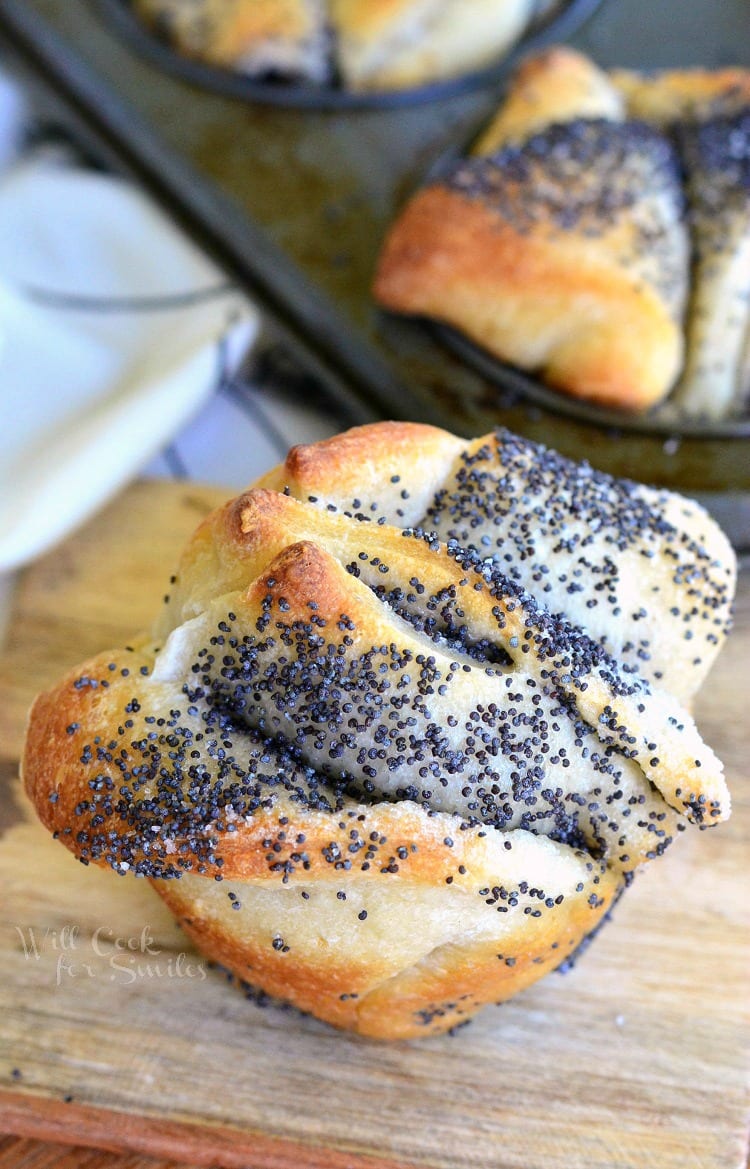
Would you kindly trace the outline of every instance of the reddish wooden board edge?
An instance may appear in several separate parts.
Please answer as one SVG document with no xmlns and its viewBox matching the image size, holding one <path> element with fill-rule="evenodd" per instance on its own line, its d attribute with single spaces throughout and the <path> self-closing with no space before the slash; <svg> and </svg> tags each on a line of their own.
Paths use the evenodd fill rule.
<svg viewBox="0 0 750 1169">
<path fill-rule="evenodd" d="M 199 1125 L 189 1121 L 169 1120 L 59 1100 L 28 1092 L 13 1092 L 0 1089 L 0 1133 L 64 1144 L 79 1145 L 115 1152 L 125 1151 L 224 1169 L 270 1169 L 419 1169 L 414 1163 L 396 1162 L 369 1154 L 304 1144 L 247 1129 L 237 1129 L 209 1122 Z"/>
</svg>

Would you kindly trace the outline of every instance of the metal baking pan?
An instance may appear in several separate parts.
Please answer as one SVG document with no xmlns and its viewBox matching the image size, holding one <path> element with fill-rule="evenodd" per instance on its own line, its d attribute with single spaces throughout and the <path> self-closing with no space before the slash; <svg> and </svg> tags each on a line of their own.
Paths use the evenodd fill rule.
<svg viewBox="0 0 750 1169">
<path fill-rule="evenodd" d="M 602 428 L 613 428 L 622 433 L 632 432 L 647 435 L 659 435 L 669 439 L 688 438 L 697 439 L 750 438 L 750 414 L 718 420 L 703 420 L 684 417 L 667 401 L 653 410 L 637 413 L 615 410 L 589 403 L 557 391 L 519 369 L 501 361 L 453 328 L 432 322 L 428 326 L 435 332 L 439 341 L 508 394 L 526 400 L 544 410 Z"/>
<path fill-rule="evenodd" d="M 380 414 L 432 421 L 464 435 L 477 435 L 501 424 L 608 471 L 686 491 L 750 496 L 750 451 L 746 439 L 643 434 L 560 415 L 505 390 L 441 343 L 432 331 L 378 311 L 370 294 L 372 276 L 384 234 L 404 201 L 448 148 L 470 140 L 496 108 L 504 79 L 452 97 L 398 109 L 329 111 L 291 109 L 244 102 L 199 88 L 154 66 L 111 29 L 97 4 L 81 0 L 0 0 L 0 18 L 43 71 L 54 77 L 139 170 L 139 174 L 232 273 L 303 340 L 309 353 Z M 602 6 L 572 42 L 602 64 L 635 67 L 750 62 L 750 9 L 745 0 L 683 0 L 678 21 L 671 6 L 647 0 L 619 0 Z"/>
<path fill-rule="evenodd" d="M 97 0 L 102 11 L 111 24 L 138 51 L 160 68 L 187 81 L 225 95 L 248 101 L 304 109 L 336 110 L 368 109 L 393 109 L 457 95 L 493 82 L 503 73 L 508 62 L 520 53 L 540 48 L 554 39 L 567 39 L 599 7 L 603 0 L 558 0 L 537 4 L 537 12 L 524 34 L 501 58 L 490 66 L 452 78 L 401 90 L 353 92 L 336 83 L 325 84 L 279 79 L 259 79 L 185 57 L 148 29 L 133 10 L 132 0 Z"/>
</svg>

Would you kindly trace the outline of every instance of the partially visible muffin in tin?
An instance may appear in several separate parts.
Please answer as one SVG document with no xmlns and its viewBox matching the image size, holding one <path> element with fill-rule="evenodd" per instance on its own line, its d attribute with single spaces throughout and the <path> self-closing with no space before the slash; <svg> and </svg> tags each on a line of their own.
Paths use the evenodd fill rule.
<svg viewBox="0 0 750 1169">
<path fill-rule="evenodd" d="M 135 0 L 135 10 L 162 38 L 187 56 L 218 66 L 238 70 L 250 76 L 278 75 L 305 78 L 319 82 L 329 81 L 331 72 L 324 0 Z"/>
<path fill-rule="evenodd" d="M 564 394 L 624 411 L 646 411 L 672 394 L 677 415 L 715 420 L 745 413 L 750 392 L 750 139 L 750 74 L 742 70 L 672 72 L 648 77 L 617 70 L 609 76 L 580 54 L 559 47 L 523 62 L 499 111 L 478 140 L 473 156 L 456 161 L 411 198 L 387 236 L 379 261 L 374 288 L 377 301 L 392 311 L 433 318 L 454 326 L 499 359 L 535 373 Z"/>
<path fill-rule="evenodd" d="M 134 0 L 137 13 L 164 39 L 185 55 L 252 76 L 335 83 L 353 91 L 398 90 L 456 76 L 489 65 L 519 39 L 535 10 L 535 0 L 183 0 Z"/>
</svg>

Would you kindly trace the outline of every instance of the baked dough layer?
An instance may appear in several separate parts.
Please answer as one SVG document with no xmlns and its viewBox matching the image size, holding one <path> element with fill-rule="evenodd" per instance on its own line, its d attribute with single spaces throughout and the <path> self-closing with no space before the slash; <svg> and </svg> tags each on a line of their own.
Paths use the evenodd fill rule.
<svg viewBox="0 0 750 1169">
<path fill-rule="evenodd" d="M 736 579 L 736 557 L 725 535 L 701 506 L 677 494 L 614 478 L 504 430 L 467 442 L 433 426 L 408 423 L 383 423 L 353 429 L 324 442 L 292 449 L 285 463 L 261 479 L 260 485 L 316 504 L 395 525 L 422 527 L 490 559 L 543 605 L 578 626 L 627 667 L 688 703 L 706 678 L 729 630 Z M 176 605 L 189 577 L 184 578 L 172 602 Z"/>
<path fill-rule="evenodd" d="M 420 509 L 438 522 L 458 489 L 467 449 L 484 460 L 488 441 L 470 445 L 434 428 L 384 423 L 296 452 L 271 476 L 281 491 L 258 485 L 207 517 L 187 546 L 155 633 L 84 663 L 33 704 L 23 762 L 24 783 L 43 823 L 81 860 L 149 877 L 200 947 L 243 979 L 339 1026 L 388 1039 L 442 1031 L 471 1016 L 482 1004 L 507 998 L 565 960 L 597 926 L 638 867 L 661 855 L 691 823 L 706 828 L 729 815 L 729 799 L 719 763 L 676 698 L 652 685 L 576 625 L 535 598 L 511 570 L 524 556 L 508 538 L 506 566 L 452 535 L 445 541 L 416 523 L 390 524 L 384 509 Z M 571 516 L 571 539 L 584 512 L 585 473 L 576 492 L 560 469 L 555 507 Z M 645 526 L 646 500 L 630 497 L 634 526 Z M 487 498 L 501 491 L 502 475 L 481 480 Z M 510 436 L 497 449 L 512 474 Z M 533 496 L 536 470 L 528 464 L 525 484 Z M 321 494 L 299 500 L 314 479 Z M 432 492 L 429 471 L 446 485 Z"/>
<path fill-rule="evenodd" d="M 346 87 L 356 91 L 406 88 L 476 70 L 495 61 L 519 38 L 534 12 L 534 0 L 135 0 L 136 11 L 183 54 L 250 75 L 273 73 L 320 82 L 331 81 L 335 74 Z"/>
<path fill-rule="evenodd" d="M 618 71 L 608 74 L 573 50 L 556 48 L 525 61 L 516 73 L 500 108 L 472 153 L 414 196 L 390 230 L 381 253 L 374 282 L 375 298 L 388 310 L 440 320 L 460 330 L 494 356 L 537 374 L 565 394 L 621 410 L 642 411 L 656 405 L 674 390 L 674 403 L 685 417 L 719 419 L 744 413 L 750 392 L 750 75 L 742 69 L 677 71 L 648 75 Z"/>
</svg>

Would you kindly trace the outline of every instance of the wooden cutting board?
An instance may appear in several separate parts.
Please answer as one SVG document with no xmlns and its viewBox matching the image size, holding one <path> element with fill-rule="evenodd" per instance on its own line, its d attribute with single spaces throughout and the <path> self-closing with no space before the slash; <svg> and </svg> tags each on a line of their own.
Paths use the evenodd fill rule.
<svg viewBox="0 0 750 1169">
<path fill-rule="evenodd" d="M 140 1150 L 205 1164 L 273 1169 L 354 1169 L 423 1166 L 439 1169 L 740 1169 L 748 1152 L 747 850 L 750 827 L 748 664 L 750 660 L 750 573 L 742 577 L 736 629 L 698 703 L 697 716 L 705 735 L 725 759 L 736 808 L 731 822 L 708 833 L 691 832 L 637 879 L 601 936 L 571 973 L 551 976 L 501 1008 L 490 1008 L 452 1037 L 386 1045 L 340 1034 L 294 1012 L 254 1005 L 194 953 L 146 883 L 80 865 L 33 820 L 20 797 L 17 773 L 25 713 L 34 693 L 91 652 L 119 644 L 151 621 L 182 542 L 220 493 L 186 485 L 142 483 L 132 488 L 89 526 L 19 578 L 0 672 L 0 1130 L 71 1142 Z"/>
</svg>

